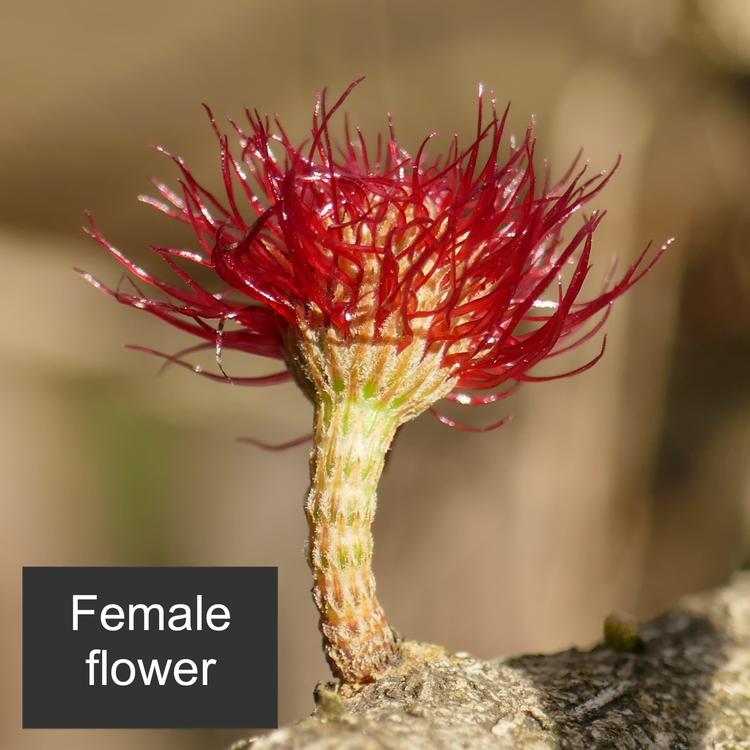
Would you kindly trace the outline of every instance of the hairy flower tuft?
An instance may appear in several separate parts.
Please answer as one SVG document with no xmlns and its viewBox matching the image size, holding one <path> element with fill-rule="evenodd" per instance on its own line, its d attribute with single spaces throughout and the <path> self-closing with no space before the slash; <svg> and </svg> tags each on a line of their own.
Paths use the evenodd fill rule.
<svg viewBox="0 0 750 750">
<path fill-rule="evenodd" d="M 429 134 L 412 157 L 397 141 L 393 128 L 370 149 L 361 131 L 345 125 L 343 146 L 333 141 L 330 122 L 358 80 L 328 109 L 324 92 L 317 97 L 309 142 L 294 146 L 279 122 L 246 110 L 248 128 L 231 123 L 240 147 L 234 150 L 207 108 L 219 145 L 224 194 L 218 198 L 195 179 L 181 158 L 169 154 L 181 172 L 179 192 L 154 181 L 161 198 L 141 197 L 143 201 L 193 228 L 200 250 L 151 246 L 182 284 L 156 278 L 117 250 L 90 220 L 88 231 L 138 279 L 166 294 L 166 298 L 108 288 L 88 278 L 123 303 L 151 313 L 207 342 L 205 348 L 230 349 L 286 360 L 289 333 L 306 329 L 331 330 L 343 339 L 374 343 L 395 342 L 402 350 L 418 336 L 426 351 L 437 352 L 453 383 L 448 397 L 462 404 L 486 404 L 508 395 L 519 383 L 577 374 L 596 363 L 603 352 L 574 371 L 541 378 L 528 374 L 534 366 L 591 338 L 603 325 L 611 302 L 638 281 L 657 259 L 645 263 L 648 247 L 622 277 L 591 299 L 579 298 L 590 267 L 592 237 L 604 214 L 592 211 L 566 239 L 563 233 L 573 214 L 603 190 L 612 173 L 587 177 L 585 166 L 552 185 L 546 165 L 540 175 L 535 165 L 535 140 L 531 126 L 520 144 L 502 151 L 508 109 L 500 116 L 492 103 L 487 121 L 481 87 L 475 140 L 463 148 L 455 136 L 446 154 L 428 159 Z M 212 269 L 226 287 L 210 290 L 190 266 Z M 230 378 L 233 383 L 263 384 L 289 379 L 286 371 L 270 378 Z M 598 314 L 602 315 L 589 331 L 581 331 Z M 493 392 L 466 395 L 463 390 Z"/>
</svg>

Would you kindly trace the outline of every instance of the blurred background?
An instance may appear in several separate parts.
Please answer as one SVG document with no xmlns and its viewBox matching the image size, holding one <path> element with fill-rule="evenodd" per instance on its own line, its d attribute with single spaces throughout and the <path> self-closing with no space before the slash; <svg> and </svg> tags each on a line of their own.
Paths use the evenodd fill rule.
<svg viewBox="0 0 750 750">
<path fill-rule="evenodd" d="M 307 485 L 307 446 L 272 455 L 234 441 L 243 434 L 280 442 L 308 432 L 312 409 L 291 385 L 255 391 L 212 384 L 176 367 L 157 377 L 158 361 L 121 347 L 130 341 L 171 353 L 193 342 L 159 322 L 108 300 L 73 274 L 78 265 L 116 286 L 122 270 L 79 230 L 83 209 L 91 209 L 112 242 L 150 265 L 147 243 L 189 245 L 189 234 L 134 198 L 149 189 L 148 177 L 177 178 L 171 164 L 146 146 L 158 142 L 185 156 L 198 178 L 219 184 L 217 147 L 199 104 L 209 102 L 220 117 L 240 116 L 245 105 L 279 115 L 296 140 L 307 135 L 315 90 L 325 85 L 337 93 L 363 72 L 369 78 L 348 103 L 350 114 L 368 133 L 381 128 L 391 110 L 403 145 L 414 149 L 429 130 L 469 135 L 474 125 L 476 84 L 481 80 L 512 106 L 511 129 L 521 134 L 532 114 L 537 115 L 539 148 L 560 175 L 581 146 L 595 169 L 609 167 L 620 152 L 624 164 L 597 204 L 609 212 L 597 235 L 593 278 L 600 282 L 615 255 L 623 268 L 651 240 L 678 240 L 649 276 L 617 304 L 608 324 L 608 351 L 599 366 L 577 378 L 529 386 L 500 408 L 467 417 L 484 422 L 511 411 L 513 422 L 491 435 L 462 434 L 425 415 L 403 430 L 381 485 L 374 556 L 380 596 L 393 625 L 406 635 L 487 656 L 593 644 L 605 614 L 619 607 L 652 616 L 681 593 L 720 583 L 749 557 L 750 523 L 750 4 L 747 0 L 653 0 L 398 2 L 291 1 L 261 2 L 27 2 L 2 9 L 0 156 L 0 248 L 3 270 L 0 389 L 0 485 L 5 531 L 0 549 L 0 742 L 7 748 L 154 748 L 223 747 L 243 732 L 20 730 L 20 565 L 278 565 L 280 569 L 280 721 L 290 722 L 311 710 L 314 683 L 326 677 L 303 554 L 305 527 L 301 506 Z M 231 360 L 234 374 L 271 372 L 275 363 Z M 553 364 L 577 366 L 599 344 Z"/>
</svg>

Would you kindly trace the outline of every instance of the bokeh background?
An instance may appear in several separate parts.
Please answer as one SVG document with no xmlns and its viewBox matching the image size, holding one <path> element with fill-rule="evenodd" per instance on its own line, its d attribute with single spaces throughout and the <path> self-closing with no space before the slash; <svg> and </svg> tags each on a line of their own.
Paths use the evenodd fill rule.
<svg viewBox="0 0 750 750">
<path fill-rule="evenodd" d="M 160 142 L 186 157 L 197 176 L 218 185 L 217 148 L 199 103 L 208 101 L 220 116 L 240 116 L 245 105 L 280 115 L 295 138 L 306 137 L 314 92 L 326 84 L 335 93 L 363 72 L 369 78 L 348 103 L 353 118 L 369 132 L 383 127 L 387 110 L 393 113 L 401 140 L 413 149 L 431 129 L 471 134 L 479 80 L 513 103 L 511 128 L 520 134 L 535 113 L 540 148 L 560 174 L 581 146 L 596 170 L 623 154 L 623 166 L 598 202 L 610 212 L 597 236 L 594 278 L 600 281 L 615 255 L 623 268 L 648 242 L 678 237 L 669 254 L 612 313 L 607 354 L 597 367 L 578 378 L 530 386 L 479 420 L 511 411 L 516 419 L 497 433 L 469 436 L 424 416 L 403 430 L 382 483 L 374 549 L 379 593 L 393 624 L 405 634 L 485 656 L 592 644 L 608 611 L 624 607 L 651 616 L 682 593 L 721 582 L 747 558 L 750 544 L 750 8 L 749 0 L 652 0 L 400 2 L 293 1 L 250 2 L 31 0 L 2 7 L 0 155 L 0 247 L 3 275 L 0 303 L 0 484 L 3 512 L 0 578 L 0 741 L 4 747 L 93 749 L 223 747 L 242 732 L 21 731 L 20 726 L 20 565 L 270 564 L 280 566 L 280 720 L 286 723 L 309 712 L 314 682 L 326 677 L 303 554 L 307 447 L 270 455 L 234 441 L 243 434 L 280 442 L 308 431 L 312 409 L 291 385 L 258 391 L 215 385 L 177 368 L 157 377 L 158 362 L 121 346 L 130 341 L 173 352 L 191 342 L 153 319 L 115 304 L 78 279 L 71 267 L 83 267 L 116 286 L 122 270 L 79 231 L 87 207 L 116 244 L 146 263 L 148 243 L 187 245 L 182 229 L 136 200 L 152 175 L 174 180 L 176 170 L 146 144 Z M 238 360 L 230 365 L 235 373 L 268 373 L 274 364 Z M 581 363 L 597 344 L 560 365 Z"/>
</svg>

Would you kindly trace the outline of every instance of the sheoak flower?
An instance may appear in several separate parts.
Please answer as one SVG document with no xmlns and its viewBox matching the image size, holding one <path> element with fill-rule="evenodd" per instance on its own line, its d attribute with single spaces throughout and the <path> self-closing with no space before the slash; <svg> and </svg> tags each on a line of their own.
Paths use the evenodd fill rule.
<svg viewBox="0 0 750 750">
<path fill-rule="evenodd" d="M 219 144 L 223 194 L 219 197 L 200 184 L 179 157 L 173 157 L 181 175 L 178 191 L 155 181 L 159 197 L 141 199 L 193 229 L 197 243 L 195 250 L 151 246 L 172 273 L 173 280 L 163 279 L 136 265 L 110 243 L 91 220 L 88 230 L 139 281 L 161 292 L 155 296 L 106 287 L 87 274 L 88 280 L 126 305 L 144 310 L 202 340 L 192 350 L 215 348 L 221 372 L 209 373 L 177 356 L 166 358 L 211 378 L 236 384 L 259 385 L 294 379 L 314 403 L 314 428 L 310 464 L 311 484 L 305 507 L 309 528 L 308 553 L 325 652 L 334 673 L 347 682 L 362 683 L 383 673 L 395 648 L 394 635 L 377 600 L 371 562 L 376 490 L 386 454 L 398 427 L 428 409 L 454 425 L 433 406 L 442 398 L 472 405 L 495 403 L 522 383 L 575 374 L 592 366 L 604 352 L 570 372 L 544 377 L 529 374 L 537 364 L 589 340 L 603 325 L 612 302 L 640 279 L 660 254 L 647 261 L 647 250 L 615 281 L 610 280 L 598 295 L 584 298 L 581 291 L 590 269 L 593 235 L 604 214 L 593 212 L 572 223 L 572 216 L 602 190 L 610 176 L 572 169 L 556 184 L 535 165 L 535 138 L 530 127 L 519 145 L 504 146 L 507 111 L 499 115 L 480 90 L 475 138 L 464 147 L 455 136 L 443 156 L 430 155 L 430 134 L 412 156 L 398 143 L 392 126 L 374 145 L 346 121 L 340 142 L 332 136 L 331 121 L 358 80 L 329 109 L 324 92 L 316 97 L 310 139 L 296 146 L 278 121 L 247 111 L 247 126 L 231 122 L 236 148 L 208 113 Z M 221 369 L 220 353 L 227 348 L 284 361 L 283 371 L 261 378 L 230 377 Z"/>
</svg>

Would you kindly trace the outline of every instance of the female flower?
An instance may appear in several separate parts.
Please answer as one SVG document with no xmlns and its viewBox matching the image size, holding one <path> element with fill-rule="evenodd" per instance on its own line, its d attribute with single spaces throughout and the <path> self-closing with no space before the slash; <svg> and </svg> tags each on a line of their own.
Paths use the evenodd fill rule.
<svg viewBox="0 0 750 750">
<path fill-rule="evenodd" d="M 331 135 L 330 121 L 357 82 L 328 110 L 324 94 L 317 97 L 310 141 L 296 147 L 278 122 L 247 112 L 248 129 L 232 123 L 240 148 L 234 151 L 208 111 L 219 142 L 224 195 L 218 198 L 197 181 L 179 158 L 173 157 L 181 173 L 180 192 L 155 182 L 161 199 L 142 199 L 193 229 L 199 246 L 196 252 L 154 245 L 153 249 L 177 277 L 174 283 L 151 275 L 114 248 L 91 221 L 89 232 L 137 278 L 163 293 L 156 297 L 110 289 L 86 277 L 122 303 L 144 310 L 203 340 L 193 350 L 208 348 L 233 349 L 285 361 L 284 371 L 262 378 L 237 378 L 192 368 L 208 377 L 238 384 L 268 384 L 294 378 L 315 406 L 310 490 L 305 507 L 309 528 L 308 556 L 326 654 L 334 673 L 350 683 L 376 679 L 395 650 L 394 636 L 376 599 L 371 564 L 376 489 L 387 451 L 398 427 L 428 409 L 435 411 L 434 404 L 444 397 L 467 405 L 500 401 L 522 382 L 544 379 L 530 374 L 532 367 L 591 338 L 603 325 L 612 301 L 632 286 L 656 260 L 644 265 L 645 252 L 621 277 L 593 298 L 581 299 L 595 231 L 603 215 L 592 211 L 565 238 L 564 231 L 574 212 L 597 195 L 610 177 L 570 171 L 557 185 L 535 169 L 533 130 L 503 157 L 505 114 L 499 116 L 493 107 L 485 122 L 481 88 L 475 139 L 465 148 L 454 138 L 445 156 L 428 159 L 428 136 L 413 157 L 398 144 L 392 128 L 373 150 L 346 122 L 344 145 L 337 145 Z M 222 289 L 212 291 L 190 265 L 206 268 L 223 282 Z M 558 378 L 588 369 L 602 356 L 603 350 L 592 360 Z M 168 360 L 193 367 L 177 356 Z"/>
</svg>

